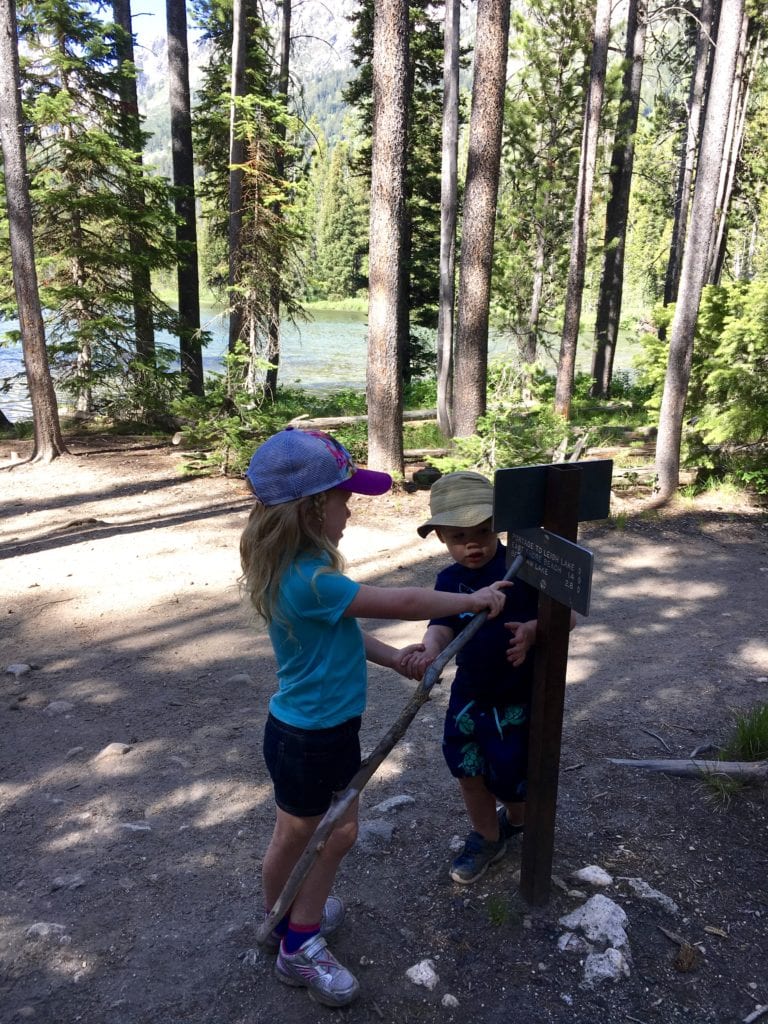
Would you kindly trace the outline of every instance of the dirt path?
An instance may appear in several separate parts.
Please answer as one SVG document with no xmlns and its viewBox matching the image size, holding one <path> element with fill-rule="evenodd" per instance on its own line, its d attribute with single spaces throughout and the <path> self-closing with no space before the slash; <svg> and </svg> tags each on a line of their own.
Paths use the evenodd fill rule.
<svg viewBox="0 0 768 1024">
<path fill-rule="evenodd" d="M 243 1024 L 326 1021 L 332 1012 L 274 981 L 270 956 L 253 949 L 260 905 L 259 869 L 272 818 L 271 792 L 260 754 L 261 727 L 274 678 L 269 646 L 251 624 L 237 592 L 237 542 L 251 501 L 240 481 L 182 478 L 177 448 L 98 438 L 73 444 L 73 458 L 0 473 L 0 809 L 0 1024 Z M 333 948 L 359 975 L 364 993 L 352 1009 L 337 1012 L 356 1021 L 599 1022 L 737 1022 L 768 1001 L 768 848 L 766 791 L 755 790 L 716 802 L 705 784 L 613 768 L 607 757 L 681 756 L 724 735 L 735 712 L 768 700 L 767 519 L 756 510 L 688 506 L 673 512 L 586 526 L 579 539 L 595 552 L 592 611 L 572 635 L 555 858 L 557 876 L 598 864 L 614 878 L 604 894 L 626 911 L 628 978 L 583 988 L 584 952 L 559 951 L 560 921 L 596 890 L 567 881 L 541 910 L 528 909 L 515 893 L 516 850 L 476 885 L 463 890 L 446 877 L 452 841 L 467 830 L 458 793 L 442 762 L 439 739 L 448 686 L 441 687 L 365 791 L 361 841 L 342 867 L 339 892 L 350 902 L 349 919 Z M 353 576 L 367 581 L 430 584 L 443 557 L 437 540 L 416 537 L 428 497 L 421 492 L 355 502 L 355 515 L 342 543 Z M 404 705 L 413 684 L 374 668 L 362 743 L 370 750 Z M 378 634 L 398 644 L 420 636 L 421 626 L 373 623 Z M 413 984 L 404 972 L 429 958 L 439 979 L 433 989 Z M 677 904 L 677 912 L 643 896 L 629 879 L 639 879 Z M 0 442 L 1 460 L 25 444 Z M 32 665 L 27 675 L 4 671 L 12 665 Z"/>
</svg>

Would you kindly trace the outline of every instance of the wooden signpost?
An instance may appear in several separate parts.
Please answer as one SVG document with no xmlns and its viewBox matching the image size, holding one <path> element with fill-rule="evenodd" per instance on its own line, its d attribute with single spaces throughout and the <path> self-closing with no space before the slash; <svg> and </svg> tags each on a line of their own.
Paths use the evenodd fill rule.
<svg viewBox="0 0 768 1024">
<path fill-rule="evenodd" d="M 554 841 L 554 835 L 571 608 L 588 615 L 591 586 L 592 553 L 576 544 L 579 521 L 607 518 L 609 510 L 612 463 L 609 459 L 583 462 L 525 467 L 496 471 L 494 491 L 494 527 L 497 532 L 508 532 L 508 555 L 511 560 L 522 553 L 525 561 L 518 575 L 539 590 L 538 621 L 530 727 L 526 825 L 523 837 L 520 890 L 524 899 L 533 906 L 546 903 L 550 894 Z"/>
</svg>

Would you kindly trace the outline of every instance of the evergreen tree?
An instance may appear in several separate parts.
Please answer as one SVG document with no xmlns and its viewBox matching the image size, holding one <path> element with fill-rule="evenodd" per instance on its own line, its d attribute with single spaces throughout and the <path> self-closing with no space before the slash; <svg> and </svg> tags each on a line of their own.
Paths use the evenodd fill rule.
<svg viewBox="0 0 768 1024">
<path fill-rule="evenodd" d="M 145 173 L 135 149 L 126 147 L 122 92 L 124 72 L 115 43 L 123 31 L 96 18 L 79 1 L 34 0 L 24 6 L 21 24 L 25 58 L 21 69 L 25 117 L 30 124 L 28 149 L 37 260 L 40 269 L 42 306 L 47 310 L 48 336 L 66 372 L 64 380 L 77 396 L 81 409 L 90 407 L 92 383 L 100 381 L 102 395 L 110 380 L 117 390 L 126 390 L 123 376 L 128 369 L 136 388 L 146 389 L 153 366 L 137 358 L 134 274 L 172 265 L 175 251 L 169 233 L 172 223 L 167 182 Z M 172 312 L 157 305 L 154 314 L 155 327 L 172 326 Z M 136 196 L 144 196 L 143 206 L 137 207 Z"/>
</svg>

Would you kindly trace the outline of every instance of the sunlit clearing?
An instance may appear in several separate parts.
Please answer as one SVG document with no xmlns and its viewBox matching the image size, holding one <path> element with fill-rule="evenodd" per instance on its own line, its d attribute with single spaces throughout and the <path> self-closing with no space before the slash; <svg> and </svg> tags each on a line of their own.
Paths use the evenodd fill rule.
<svg viewBox="0 0 768 1024">
<path fill-rule="evenodd" d="M 194 817 L 185 822 L 199 828 L 214 827 L 224 822 L 240 819 L 249 814 L 252 809 L 271 797 L 271 787 L 263 784 L 255 786 L 249 783 L 227 782 L 209 783 L 196 782 L 191 785 L 178 788 L 171 793 L 147 806 L 146 813 L 148 818 L 166 813 L 172 810 L 184 809 L 194 812 Z"/>
</svg>

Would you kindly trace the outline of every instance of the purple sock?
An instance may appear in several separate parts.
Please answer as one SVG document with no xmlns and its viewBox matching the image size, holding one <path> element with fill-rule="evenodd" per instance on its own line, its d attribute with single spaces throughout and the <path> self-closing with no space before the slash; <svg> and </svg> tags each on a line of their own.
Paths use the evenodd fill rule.
<svg viewBox="0 0 768 1024">
<path fill-rule="evenodd" d="M 296 953 L 303 944 L 320 932 L 320 922 L 314 924 L 296 925 L 292 923 L 288 926 L 287 930 L 282 940 L 282 950 L 285 954 L 290 955 Z"/>
<path fill-rule="evenodd" d="M 273 934 L 281 938 L 285 935 L 288 929 L 290 914 L 286 913 L 276 924 L 273 929 Z M 271 909 L 266 907 L 265 912 L 265 917 L 269 916 Z"/>
</svg>

